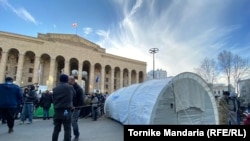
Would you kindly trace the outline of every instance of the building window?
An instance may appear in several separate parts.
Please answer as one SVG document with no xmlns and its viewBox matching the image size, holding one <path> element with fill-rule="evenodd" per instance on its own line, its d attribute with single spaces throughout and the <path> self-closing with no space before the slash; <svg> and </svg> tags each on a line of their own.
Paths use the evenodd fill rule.
<svg viewBox="0 0 250 141">
<path fill-rule="evenodd" d="M 109 74 L 109 71 L 106 71 L 106 74 Z"/>
<path fill-rule="evenodd" d="M 33 68 L 30 68 L 29 71 L 29 73 L 33 73 Z"/>
<path fill-rule="evenodd" d="M 28 80 L 28 82 L 32 82 L 32 77 L 29 77 Z"/>
<path fill-rule="evenodd" d="M 110 79 L 106 78 L 106 82 L 110 81 L 108 80 Z"/>
<path fill-rule="evenodd" d="M 33 64 L 34 64 L 34 59 L 30 59 L 30 63 Z"/>
<path fill-rule="evenodd" d="M 105 89 L 108 89 L 108 85 L 105 85 Z"/>
</svg>

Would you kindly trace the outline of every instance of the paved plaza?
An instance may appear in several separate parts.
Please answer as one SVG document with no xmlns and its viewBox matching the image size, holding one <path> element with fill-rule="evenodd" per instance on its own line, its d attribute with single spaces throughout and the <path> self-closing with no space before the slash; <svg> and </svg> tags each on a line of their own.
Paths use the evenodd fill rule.
<svg viewBox="0 0 250 141">
<path fill-rule="evenodd" d="M 92 121 L 92 119 L 90 118 L 85 118 L 79 119 L 80 137 L 79 141 L 123 141 L 123 125 L 118 122 L 103 116 L 96 121 Z M 53 121 L 51 118 L 50 120 L 34 119 L 33 123 L 31 124 L 25 124 L 21 125 L 19 124 L 19 120 L 16 120 L 15 126 L 14 128 L 14 132 L 10 134 L 8 132 L 7 134 L 8 128 L 6 124 L 0 124 L 0 140 L 3 141 L 51 141 L 52 137 L 53 127 Z M 62 127 L 62 130 L 59 137 L 59 141 L 62 141 L 64 132 Z"/>
</svg>

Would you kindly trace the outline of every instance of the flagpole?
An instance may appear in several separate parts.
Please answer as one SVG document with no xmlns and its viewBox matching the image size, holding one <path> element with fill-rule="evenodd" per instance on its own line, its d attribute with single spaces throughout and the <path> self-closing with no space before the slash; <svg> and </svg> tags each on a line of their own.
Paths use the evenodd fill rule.
<svg viewBox="0 0 250 141">
<path fill-rule="evenodd" d="M 75 28 L 75 33 L 77 36 L 77 32 L 78 22 L 77 24 L 76 22 L 72 24 L 72 27 Z"/>
</svg>

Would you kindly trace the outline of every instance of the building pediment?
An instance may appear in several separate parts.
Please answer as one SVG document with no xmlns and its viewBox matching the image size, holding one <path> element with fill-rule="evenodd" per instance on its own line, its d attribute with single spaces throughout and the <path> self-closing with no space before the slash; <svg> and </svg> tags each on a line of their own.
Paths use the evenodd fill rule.
<svg viewBox="0 0 250 141">
<path fill-rule="evenodd" d="M 97 50 L 95 51 L 105 52 L 105 49 L 100 47 L 100 46 L 81 37 L 77 35 L 71 34 L 62 34 L 50 33 L 44 34 L 38 33 L 38 38 L 42 40 L 45 40 L 53 42 L 58 42 L 66 44 L 75 45 L 73 46 L 78 46 L 82 47 Z"/>
</svg>

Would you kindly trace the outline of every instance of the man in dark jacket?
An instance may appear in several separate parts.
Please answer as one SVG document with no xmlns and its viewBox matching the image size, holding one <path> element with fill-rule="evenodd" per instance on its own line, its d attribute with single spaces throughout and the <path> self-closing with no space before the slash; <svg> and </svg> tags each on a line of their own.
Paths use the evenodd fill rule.
<svg viewBox="0 0 250 141">
<path fill-rule="evenodd" d="M 6 77 L 5 82 L 6 83 L 0 84 L 0 115 L 2 115 L 7 121 L 7 125 L 9 129 L 8 133 L 12 133 L 13 132 L 14 122 L 15 118 L 14 117 L 17 107 L 20 103 L 22 99 L 22 92 L 21 88 L 17 85 L 13 84 L 13 79 L 10 77 Z"/>
<path fill-rule="evenodd" d="M 75 137 L 73 141 L 78 141 L 79 139 L 79 134 L 80 136 L 78 124 L 77 122 L 79 117 L 80 111 L 80 110 L 84 104 L 84 98 L 83 89 L 77 84 L 75 79 L 74 76 L 70 76 L 69 79 L 69 84 L 73 86 L 76 92 L 76 94 L 73 98 L 73 111 L 74 109 L 72 116 L 72 122 L 73 132 Z"/>
<path fill-rule="evenodd" d="M 50 90 L 46 90 L 43 94 L 42 92 L 42 95 L 40 99 L 40 104 L 39 104 L 43 109 L 43 119 L 45 120 L 50 118 L 49 112 L 52 102 L 53 104 L 52 95 L 49 91 Z"/>
<path fill-rule="evenodd" d="M 59 79 L 60 81 L 60 82 L 53 90 L 52 96 L 53 100 L 54 108 L 54 128 L 52 137 L 52 141 L 58 141 L 58 137 L 61 130 L 61 126 L 63 125 L 64 129 L 64 141 L 71 141 L 71 111 L 73 107 L 73 96 L 75 95 L 75 91 L 73 87 L 74 86 L 69 85 L 68 82 L 68 75 L 64 74 L 61 74 Z"/>
</svg>

